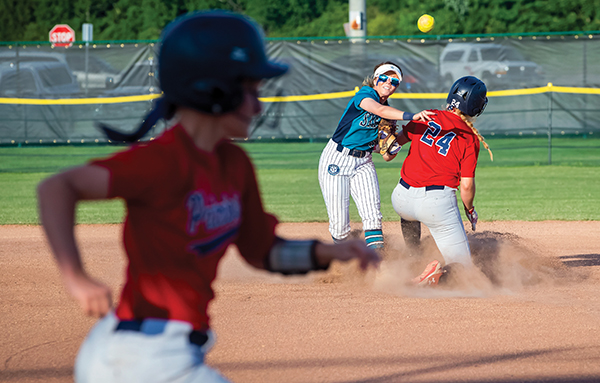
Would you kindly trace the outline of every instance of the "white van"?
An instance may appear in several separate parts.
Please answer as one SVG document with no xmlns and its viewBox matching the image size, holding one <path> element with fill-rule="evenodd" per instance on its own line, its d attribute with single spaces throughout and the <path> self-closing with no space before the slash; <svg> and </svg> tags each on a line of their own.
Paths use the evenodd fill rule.
<svg viewBox="0 0 600 383">
<path fill-rule="evenodd" d="M 540 86 L 545 85 L 542 67 L 535 63 L 526 59 L 518 50 L 510 46 L 492 43 L 450 43 L 443 49 L 440 59 L 440 71 L 446 88 L 449 89 L 453 82 L 459 78 L 468 75 L 474 76 L 485 82 L 489 89 L 504 89 Z"/>
</svg>

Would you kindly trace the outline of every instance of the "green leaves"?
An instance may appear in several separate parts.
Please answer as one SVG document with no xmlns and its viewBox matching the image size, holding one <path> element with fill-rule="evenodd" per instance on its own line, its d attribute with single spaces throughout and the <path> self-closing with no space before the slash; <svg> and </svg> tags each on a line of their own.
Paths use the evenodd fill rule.
<svg viewBox="0 0 600 383">
<path fill-rule="evenodd" d="M 77 39 L 81 39 L 81 27 L 83 23 L 94 23 L 94 40 L 131 40 L 158 39 L 164 26 L 176 17 L 191 11 L 211 9 L 225 9 L 247 14 L 261 24 L 269 37 L 328 37 L 344 35 L 343 24 L 348 22 L 348 0 L 112 0 L 22 0 L 18 1 L 0 0 L 0 41 L 48 41 L 48 31 L 56 24 L 68 24 L 76 31 Z M 429 34 L 461 34 L 586 31 L 600 31 L 600 0 L 556 0 L 551 2 L 544 0 L 432 0 L 425 2 L 418 0 L 369 0 L 367 12 L 367 35 L 375 36 L 421 35 L 416 26 L 417 18 L 426 12 L 436 19 L 435 29 Z"/>
</svg>

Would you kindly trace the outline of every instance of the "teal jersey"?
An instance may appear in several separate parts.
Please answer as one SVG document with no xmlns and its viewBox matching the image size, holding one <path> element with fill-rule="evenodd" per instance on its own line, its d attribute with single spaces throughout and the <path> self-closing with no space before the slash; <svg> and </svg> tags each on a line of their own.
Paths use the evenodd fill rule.
<svg viewBox="0 0 600 383">
<path fill-rule="evenodd" d="M 372 150 L 377 140 L 377 136 L 378 128 L 381 117 L 366 111 L 359 106 L 362 100 L 366 98 L 370 98 L 380 103 L 380 97 L 374 89 L 368 86 L 363 86 L 354 96 L 348 104 L 339 122 L 332 139 L 336 142 L 350 149 L 367 150 Z"/>
</svg>

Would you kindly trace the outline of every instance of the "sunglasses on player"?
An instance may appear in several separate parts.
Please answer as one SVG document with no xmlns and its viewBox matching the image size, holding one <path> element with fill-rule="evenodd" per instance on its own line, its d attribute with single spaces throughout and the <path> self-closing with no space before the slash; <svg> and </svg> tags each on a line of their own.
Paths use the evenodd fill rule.
<svg viewBox="0 0 600 383">
<path fill-rule="evenodd" d="M 378 78 L 379 80 L 385 82 L 389 79 L 387 78 L 391 79 L 391 82 L 392 86 L 396 87 L 400 84 L 400 80 L 397 78 L 393 77 L 383 74 L 382 74 L 378 76 Z"/>
</svg>

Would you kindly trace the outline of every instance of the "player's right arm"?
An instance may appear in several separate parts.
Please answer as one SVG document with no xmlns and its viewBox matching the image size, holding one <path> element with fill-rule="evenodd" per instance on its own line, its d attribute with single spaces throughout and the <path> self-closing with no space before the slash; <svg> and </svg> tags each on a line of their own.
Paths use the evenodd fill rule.
<svg viewBox="0 0 600 383">
<path fill-rule="evenodd" d="M 366 270 L 371 265 L 377 265 L 380 261 L 380 257 L 374 250 L 367 247 L 364 241 L 356 239 L 357 240 L 349 240 L 336 244 L 327 244 L 319 242 L 315 245 L 315 259 L 320 269 L 327 268 L 332 260 L 338 260 L 343 262 L 348 261 L 353 259 L 357 259 L 362 270 Z"/>
<path fill-rule="evenodd" d="M 74 234 L 75 210 L 77 202 L 81 200 L 107 199 L 110 176 L 109 170 L 97 166 L 85 165 L 55 175 L 41 182 L 37 189 L 40 220 L 68 291 L 78 302 L 87 315 L 98 317 L 104 316 L 111 309 L 112 301 L 110 289 L 104 284 L 89 277 L 83 268 L 80 255 L 76 243 Z"/>
</svg>

